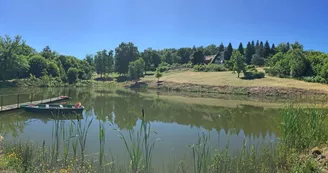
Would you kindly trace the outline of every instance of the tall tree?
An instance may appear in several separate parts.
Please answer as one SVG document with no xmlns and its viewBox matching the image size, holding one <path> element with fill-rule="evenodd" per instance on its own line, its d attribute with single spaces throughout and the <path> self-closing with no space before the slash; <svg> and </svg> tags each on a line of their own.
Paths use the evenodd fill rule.
<svg viewBox="0 0 328 173">
<path fill-rule="evenodd" d="M 126 73 L 128 72 L 128 68 L 129 62 L 135 61 L 139 55 L 138 49 L 133 43 L 129 42 L 130 43 L 126 43 L 122 42 L 115 50 L 115 68 L 116 72 L 121 73 Z"/>
<path fill-rule="evenodd" d="M 250 42 L 248 42 L 246 48 L 245 54 L 245 58 L 246 64 L 251 64 L 252 55 L 254 54 L 253 51 L 252 46 Z"/>
<path fill-rule="evenodd" d="M 245 60 L 244 58 L 238 50 L 237 50 L 233 51 L 233 53 L 231 59 L 233 63 L 233 71 L 237 72 L 238 78 L 239 78 L 241 72 L 245 70 Z"/>
<path fill-rule="evenodd" d="M 277 50 L 276 49 L 275 44 L 272 44 L 271 51 L 270 52 L 272 56 L 276 54 Z"/>
<path fill-rule="evenodd" d="M 14 37 L 16 38 L 12 39 L 7 35 L 4 37 L 0 37 L 0 74 L 3 81 L 8 79 L 11 74 L 13 69 L 16 69 L 12 67 L 18 59 L 16 52 L 18 48 L 21 44 L 21 36 L 16 36 Z"/>
<path fill-rule="evenodd" d="M 297 41 L 296 40 L 294 44 L 291 44 L 292 49 L 298 49 L 302 51 L 303 51 L 303 45 L 302 45 Z"/>
<path fill-rule="evenodd" d="M 232 56 L 233 48 L 231 43 L 229 43 L 226 50 L 227 52 L 228 59 L 226 60 L 230 60 L 231 56 Z"/>
<path fill-rule="evenodd" d="M 193 53 L 192 58 L 191 60 L 194 65 L 196 64 L 200 64 L 204 63 L 205 59 L 204 59 L 205 57 L 203 49 L 199 48 L 197 48 L 197 50 Z"/>
<path fill-rule="evenodd" d="M 218 52 L 219 51 L 217 46 L 213 44 L 209 45 L 206 47 L 205 48 L 204 54 L 207 56 L 210 55 L 216 55 Z"/>
<path fill-rule="evenodd" d="M 279 45 L 278 43 L 277 50 L 278 51 L 283 53 L 287 53 L 290 48 L 290 47 L 289 43 L 280 43 Z"/>
<path fill-rule="evenodd" d="M 270 45 L 268 41 L 266 41 L 264 45 L 263 54 L 264 58 L 268 58 L 270 56 L 271 52 Z"/>
<path fill-rule="evenodd" d="M 94 59 L 93 55 L 89 54 L 87 56 L 86 54 L 85 60 L 90 64 L 88 65 L 94 66 Z"/>
<path fill-rule="evenodd" d="M 47 46 L 44 48 L 43 49 L 40 53 L 40 55 L 47 59 L 53 59 L 55 57 L 55 53 L 51 50 L 49 46 Z"/>
<path fill-rule="evenodd" d="M 105 50 L 101 51 L 98 51 L 95 56 L 95 67 L 97 74 L 100 74 L 101 76 L 102 79 L 104 72 L 105 74 L 105 60 L 106 56 L 105 58 L 107 51 Z"/>
<path fill-rule="evenodd" d="M 180 48 L 179 50 L 178 48 L 177 54 L 180 58 L 181 59 L 181 63 L 184 64 L 189 62 L 190 60 L 191 54 L 192 56 L 192 49 L 190 48 Z"/>
<path fill-rule="evenodd" d="M 149 70 L 151 69 L 152 63 L 152 52 L 153 52 L 152 48 L 148 48 L 144 50 L 141 54 L 141 56 L 144 61 L 145 65 L 145 70 L 144 68 L 145 73 Z"/>
<path fill-rule="evenodd" d="M 239 52 L 243 55 L 244 55 L 244 48 L 242 42 L 240 42 L 238 49 Z"/>
<path fill-rule="evenodd" d="M 218 50 L 219 52 L 223 52 L 225 49 L 225 48 L 223 43 L 222 42 L 219 46 Z"/>
</svg>

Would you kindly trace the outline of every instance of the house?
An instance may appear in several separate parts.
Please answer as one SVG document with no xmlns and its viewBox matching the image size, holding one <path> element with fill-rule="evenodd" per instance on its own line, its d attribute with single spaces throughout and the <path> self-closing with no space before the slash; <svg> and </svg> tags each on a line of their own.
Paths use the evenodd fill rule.
<svg viewBox="0 0 328 173">
<path fill-rule="evenodd" d="M 213 55 L 205 56 L 204 60 L 205 58 L 205 63 L 208 64 L 212 63 L 219 64 L 223 64 L 224 60 L 224 52 L 220 52 L 215 55 Z"/>
</svg>

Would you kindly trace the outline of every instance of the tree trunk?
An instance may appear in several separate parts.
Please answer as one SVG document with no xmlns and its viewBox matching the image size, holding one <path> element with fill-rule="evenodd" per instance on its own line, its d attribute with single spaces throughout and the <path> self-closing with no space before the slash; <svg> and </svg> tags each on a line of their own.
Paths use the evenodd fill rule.
<svg viewBox="0 0 328 173">
<path fill-rule="evenodd" d="M 236 73 L 238 74 L 238 79 L 240 74 L 240 73 Z"/>
</svg>

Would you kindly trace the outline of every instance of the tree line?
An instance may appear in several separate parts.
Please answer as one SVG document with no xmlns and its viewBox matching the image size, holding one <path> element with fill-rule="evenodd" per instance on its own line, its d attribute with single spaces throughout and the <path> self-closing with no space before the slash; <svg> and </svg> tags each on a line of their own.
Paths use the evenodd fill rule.
<svg viewBox="0 0 328 173">
<path fill-rule="evenodd" d="M 271 75 L 282 77 L 296 77 L 309 76 L 315 78 L 328 80 L 328 67 L 327 54 L 315 51 L 304 51 L 303 47 L 300 43 L 296 42 L 292 44 L 288 43 L 271 44 L 267 41 L 249 41 L 245 48 L 242 42 L 235 49 L 231 43 L 226 46 L 222 43 L 219 45 L 212 44 L 207 46 L 194 47 L 170 48 L 157 50 L 150 48 L 140 51 L 137 46 L 130 42 L 126 43 L 122 42 L 115 50 L 105 49 L 101 50 L 93 54 L 87 54 L 83 60 L 72 56 L 60 54 L 46 46 L 42 51 L 38 52 L 30 46 L 19 36 L 12 38 L 6 35 L 0 38 L 0 80 L 7 80 L 19 78 L 26 78 L 32 75 L 39 78 L 45 75 L 58 78 L 63 81 L 72 83 L 79 79 L 83 80 L 90 79 L 94 71 L 102 77 L 113 72 L 129 75 L 133 79 L 137 79 L 148 71 L 154 71 L 164 65 L 185 64 L 196 65 L 205 64 L 205 57 L 212 55 L 223 60 L 224 66 L 228 69 L 240 72 L 245 69 L 246 65 L 267 66 L 266 72 Z"/>
</svg>

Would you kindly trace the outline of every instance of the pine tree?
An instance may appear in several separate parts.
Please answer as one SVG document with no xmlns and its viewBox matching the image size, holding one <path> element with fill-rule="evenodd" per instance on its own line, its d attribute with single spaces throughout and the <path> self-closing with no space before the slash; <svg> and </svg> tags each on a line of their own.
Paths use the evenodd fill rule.
<svg viewBox="0 0 328 173">
<path fill-rule="evenodd" d="M 250 64 L 251 62 L 252 57 L 253 53 L 252 46 L 250 42 L 248 42 L 246 47 L 245 56 L 245 60 L 247 64 Z"/>
<path fill-rule="evenodd" d="M 232 57 L 233 48 L 231 43 L 229 43 L 226 50 L 227 54 L 227 58 L 229 58 L 226 60 L 230 60 L 231 55 Z"/>
<path fill-rule="evenodd" d="M 242 41 L 239 45 L 238 49 L 241 54 L 244 55 L 244 48 L 242 43 Z"/>
<path fill-rule="evenodd" d="M 271 51 L 270 52 L 272 56 L 276 54 L 277 51 L 276 50 L 275 44 L 272 44 Z"/>
<path fill-rule="evenodd" d="M 225 47 L 224 46 L 222 42 L 219 46 L 218 50 L 220 51 L 218 52 L 223 52 Z"/>
<path fill-rule="evenodd" d="M 270 45 L 267 40 L 264 45 L 263 54 L 264 58 L 268 58 L 269 57 L 271 52 L 270 47 Z"/>
</svg>

